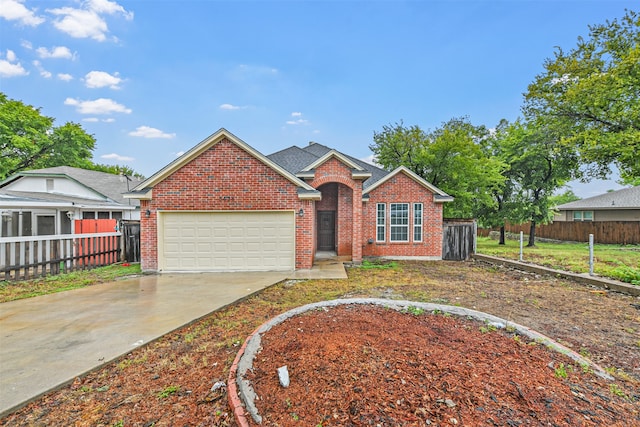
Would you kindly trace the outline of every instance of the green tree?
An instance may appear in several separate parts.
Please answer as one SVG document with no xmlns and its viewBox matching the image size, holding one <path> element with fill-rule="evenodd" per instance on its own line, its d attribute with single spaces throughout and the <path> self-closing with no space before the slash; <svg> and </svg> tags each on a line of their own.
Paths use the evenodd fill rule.
<svg viewBox="0 0 640 427">
<path fill-rule="evenodd" d="M 636 12 L 628 11 L 621 19 L 590 27 L 588 39 L 579 38 L 576 48 L 566 51 L 558 47 L 553 58 L 544 62 L 545 71 L 536 77 L 525 95 L 524 115 L 530 121 L 545 121 L 547 126 L 562 129 L 560 143 L 568 149 L 577 151 L 581 157 L 581 162 L 588 166 L 586 172 L 588 176 L 603 177 L 610 173 L 610 165 L 615 164 L 621 172 L 623 182 L 630 183 L 636 182 L 640 176 L 640 77 L 640 16 Z"/>
<path fill-rule="evenodd" d="M 8 99 L 5 94 L 0 93 L 0 155 L 3 159 L 0 165 L 0 179 L 3 179 L 22 170 L 66 165 L 77 167 L 87 167 L 91 165 L 92 150 L 95 146 L 95 138 L 84 131 L 79 124 L 69 123 L 59 127 L 53 127 L 54 119 L 41 115 L 40 110 L 19 101 Z"/>
<path fill-rule="evenodd" d="M 502 162 L 486 155 L 485 145 L 489 133 L 484 126 L 474 126 L 465 118 L 454 118 L 447 122 L 433 132 L 427 133 L 417 126 L 405 127 L 402 122 L 391 125 L 384 126 L 381 132 L 374 132 L 374 143 L 369 147 L 375 155 L 377 162 L 387 169 L 393 169 L 401 165 L 406 166 L 427 181 L 454 197 L 454 202 L 445 204 L 443 213 L 448 217 L 473 217 L 487 205 L 492 205 L 496 202 L 491 197 L 492 191 L 502 185 L 503 177 L 501 173 L 505 166 Z"/>
<path fill-rule="evenodd" d="M 61 126 L 55 127 L 53 118 L 42 115 L 39 109 L 15 100 L 9 99 L 4 93 L 0 92 L 0 159 L 0 181 L 22 170 L 35 169 L 59 166 L 69 166 L 87 169 L 99 170 L 116 174 L 123 173 L 130 176 L 140 176 L 128 167 L 117 166 L 97 165 L 92 162 L 92 156 L 96 141 L 94 137 L 86 132 L 79 124 L 69 122 Z"/>
<path fill-rule="evenodd" d="M 557 206 L 582 199 L 576 195 L 572 190 L 567 190 L 560 194 L 556 194 L 550 197 L 550 201 L 553 207 Z"/>
<path fill-rule="evenodd" d="M 117 175 L 121 175 L 127 177 L 134 177 L 144 179 L 145 177 L 131 168 L 127 166 L 113 165 L 97 164 L 93 164 L 86 169 L 94 170 Z"/>
<path fill-rule="evenodd" d="M 508 128 L 504 142 L 505 158 L 510 167 L 509 173 L 514 183 L 514 202 L 510 217 L 515 221 L 520 223 L 530 221 L 530 228 L 528 246 L 535 246 L 535 225 L 548 223 L 553 218 L 552 199 L 554 193 L 568 182 L 576 177 L 579 172 L 579 157 L 574 151 L 565 149 L 554 129 L 548 128 L 538 123 L 524 123 L 518 120 Z"/>
<path fill-rule="evenodd" d="M 496 130 L 492 132 L 485 145 L 485 149 L 488 156 L 499 160 L 508 166 L 502 169 L 503 181 L 502 185 L 493 187 L 491 191 L 491 195 L 495 203 L 483 205 L 476 214 L 477 219 L 482 226 L 492 228 L 499 227 L 500 231 L 498 245 L 505 245 L 505 225 L 507 221 L 513 220 L 514 212 L 517 212 L 515 201 L 516 187 L 515 177 L 508 163 L 513 157 L 512 153 L 509 151 L 513 145 L 509 143 L 509 132 L 510 126 L 509 122 L 504 119 L 496 126 Z"/>
</svg>

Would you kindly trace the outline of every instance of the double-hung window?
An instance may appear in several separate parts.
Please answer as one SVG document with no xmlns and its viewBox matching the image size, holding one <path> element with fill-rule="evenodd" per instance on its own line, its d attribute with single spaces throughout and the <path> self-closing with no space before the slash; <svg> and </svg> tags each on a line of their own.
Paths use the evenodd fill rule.
<svg viewBox="0 0 640 427">
<path fill-rule="evenodd" d="M 390 203 L 390 241 L 405 242 L 409 241 L 409 203 Z"/>
<path fill-rule="evenodd" d="M 421 242 L 423 238 L 423 207 L 422 203 L 413 203 L 413 242 Z"/>
<path fill-rule="evenodd" d="M 386 237 L 386 205 L 383 203 L 378 203 L 377 206 L 376 232 L 376 241 L 380 242 L 384 242 Z"/>
</svg>

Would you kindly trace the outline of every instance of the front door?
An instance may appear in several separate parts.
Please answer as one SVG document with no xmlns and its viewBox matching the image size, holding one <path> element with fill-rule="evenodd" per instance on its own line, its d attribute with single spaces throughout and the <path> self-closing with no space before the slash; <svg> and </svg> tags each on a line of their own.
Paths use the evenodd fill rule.
<svg viewBox="0 0 640 427">
<path fill-rule="evenodd" d="M 318 211 L 318 251 L 335 251 L 335 211 Z"/>
</svg>

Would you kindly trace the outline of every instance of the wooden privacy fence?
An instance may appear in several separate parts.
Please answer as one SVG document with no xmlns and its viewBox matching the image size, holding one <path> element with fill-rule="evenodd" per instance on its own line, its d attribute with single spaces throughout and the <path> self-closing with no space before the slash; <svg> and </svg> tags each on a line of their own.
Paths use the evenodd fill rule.
<svg viewBox="0 0 640 427">
<path fill-rule="evenodd" d="M 54 275 L 64 272 L 82 269 L 89 269 L 118 262 L 121 250 L 121 233 L 117 232 L 83 234 L 17 237 L 0 238 L 0 280 L 22 280 L 40 276 Z"/>
<path fill-rule="evenodd" d="M 549 224 L 536 226 L 536 237 L 546 238 L 564 241 L 570 241 L 585 242 L 589 240 L 589 234 L 594 234 L 594 239 L 596 243 L 611 244 L 640 244 L 640 222 L 634 221 L 605 221 L 583 222 L 566 222 L 562 221 Z M 522 224 L 505 224 L 505 232 L 518 234 L 522 231 L 528 235 L 530 230 L 530 223 Z M 499 227 L 490 229 L 478 229 L 478 235 L 487 237 L 491 231 L 499 231 Z"/>
<path fill-rule="evenodd" d="M 124 252 L 123 257 L 127 262 L 140 262 L 140 221 L 132 220 L 124 220 L 120 222 L 121 228 Z"/>
<path fill-rule="evenodd" d="M 442 260 L 455 260 L 460 261 L 469 259 L 476 249 L 476 224 L 475 220 L 457 219 L 443 219 L 443 231 Z"/>
</svg>

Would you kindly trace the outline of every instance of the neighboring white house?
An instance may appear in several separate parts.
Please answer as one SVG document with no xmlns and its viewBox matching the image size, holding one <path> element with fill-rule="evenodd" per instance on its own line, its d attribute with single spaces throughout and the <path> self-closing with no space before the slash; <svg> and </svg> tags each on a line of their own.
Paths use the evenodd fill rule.
<svg viewBox="0 0 640 427">
<path fill-rule="evenodd" d="M 64 166 L 50 168 L 22 171 L 0 182 L 0 210 L 1 220 L 0 237 L 64 234 L 73 234 L 73 219 L 101 219 L 140 220 L 139 201 L 131 199 L 126 199 L 121 196 L 142 181 L 137 178 Z"/>
<path fill-rule="evenodd" d="M 640 221 L 640 186 L 635 186 L 572 202 L 561 205 L 556 208 L 559 212 L 554 216 L 554 221 Z"/>
</svg>

